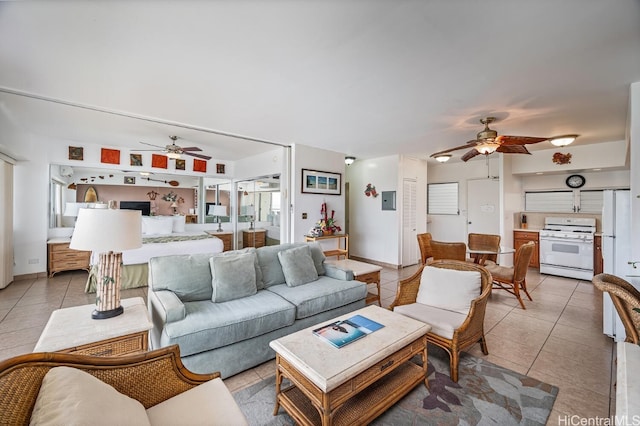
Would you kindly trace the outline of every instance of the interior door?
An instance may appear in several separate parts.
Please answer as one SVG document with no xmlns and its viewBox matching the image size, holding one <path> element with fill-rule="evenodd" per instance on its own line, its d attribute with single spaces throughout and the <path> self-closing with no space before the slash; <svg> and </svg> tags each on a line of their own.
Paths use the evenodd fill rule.
<svg viewBox="0 0 640 426">
<path fill-rule="evenodd" d="M 467 223 L 468 221 L 467 233 L 500 234 L 500 194 L 499 181 L 496 179 L 479 179 L 467 181 Z"/>
<path fill-rule="evenodd" d="M 402 244 L 402 266 L 407 266 L 417 264 L 419 260 L 419 249 L 417 241 L 416 199 L 417 191 L 417 184 L 416 180 L 408 179 L 403 179 L 403 193 Z"/>
</svg>

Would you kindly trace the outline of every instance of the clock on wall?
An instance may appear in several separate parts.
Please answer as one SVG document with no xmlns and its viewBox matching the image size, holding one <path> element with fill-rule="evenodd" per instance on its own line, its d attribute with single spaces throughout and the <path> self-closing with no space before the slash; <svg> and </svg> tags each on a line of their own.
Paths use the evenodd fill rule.
<svg viewBox="0 0 640 426">
<path fill-rule="evenodd" d="M 585 178 L 581 175 L 571 175 L 566 179 L 566 183 L 568 187 L 573 188 L 579 188 L 583 186 L 586 182 Z"/>
</svg>

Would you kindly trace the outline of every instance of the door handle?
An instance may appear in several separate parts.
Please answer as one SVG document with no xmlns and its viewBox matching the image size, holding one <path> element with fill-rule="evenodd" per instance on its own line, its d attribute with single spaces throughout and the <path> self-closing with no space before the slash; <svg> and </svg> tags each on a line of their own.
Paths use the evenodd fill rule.
<svg viewBox="0 0 640 426">
<path fill-rule="evenodd" d="M 628 264 L 632 266 L 632 268 L 637 269 L 637 265 L 638 263 L 639 265 L 640 261 L 628 261 Z"/>
</svg>

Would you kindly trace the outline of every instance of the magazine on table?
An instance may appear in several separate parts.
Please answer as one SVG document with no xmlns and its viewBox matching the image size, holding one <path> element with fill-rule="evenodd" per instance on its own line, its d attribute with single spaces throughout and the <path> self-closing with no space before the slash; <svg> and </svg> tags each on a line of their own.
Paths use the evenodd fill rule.
<svg viewBox="0 0 640 426">
<path fill-rule="evenodd" d="M 385 326 L 360 315 L 356 315 L 348 319 L 334 322 L 313 330 L 314 334 L 327 341 L 335 347 L 340 348 L 373 332 Z"/>
</svg>

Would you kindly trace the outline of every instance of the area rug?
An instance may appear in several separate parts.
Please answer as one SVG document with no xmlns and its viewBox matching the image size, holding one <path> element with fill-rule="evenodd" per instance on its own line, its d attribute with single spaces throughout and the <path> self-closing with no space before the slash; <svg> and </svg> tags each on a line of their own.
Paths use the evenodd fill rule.
<svg viewBox="0 0 640 426">
<path fill-rule="evenodd" d="M 558 388 L 467 354 L 461 354 L 458 384 L 450 380 L 449 373 L 449 363 L 447 353 L 440 349 L 430 345 L 428 359 L 428 374 L 430 391 L 423 385 L 419 385 L 412 391 L 382 415 L 373 421 L 372 425 L 485 425 L 489 424 L 502 425 L 545 425 L 558 393 Z M 273 416 L 275 392 L 275 375 L 238 392 L 232 394 L 251 425 L 294 425 L 292 420 L 281 407 L 278 416 Z"/>
</svg>

